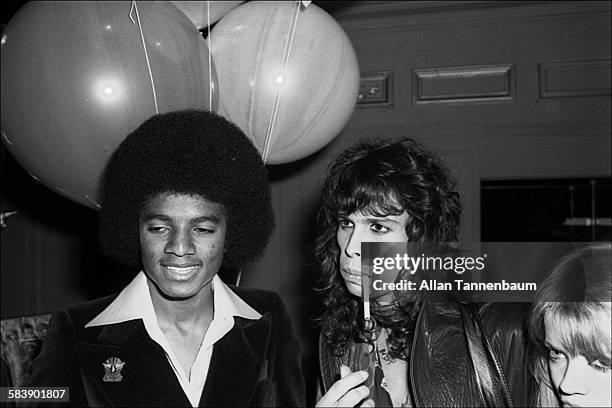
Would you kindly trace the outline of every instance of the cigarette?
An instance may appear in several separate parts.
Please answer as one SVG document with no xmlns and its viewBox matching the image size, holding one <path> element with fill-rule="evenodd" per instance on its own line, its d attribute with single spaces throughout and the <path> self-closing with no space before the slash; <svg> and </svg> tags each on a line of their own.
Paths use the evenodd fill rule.
<svg viewBox="0 0 612 408">
<path fill-rule="evenodd" d="M 365 301 L 363 302 L 364 310 L 364 317 L 365 321 L 369 321 L 371 319 L 370 310 L 370 303 L 369 301 Z"/>
</svg>

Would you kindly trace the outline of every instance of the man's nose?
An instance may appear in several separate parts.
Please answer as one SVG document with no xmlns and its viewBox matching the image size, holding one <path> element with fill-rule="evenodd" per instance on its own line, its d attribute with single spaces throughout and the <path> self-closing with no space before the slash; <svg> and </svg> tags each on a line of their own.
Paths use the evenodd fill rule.
<svg viewBox="0 0 612 408">
<path fill-rule="evenodd" d="M 174 255 L 182 257 L 182 256 L 191 255 L 195 254 L 195 247 L 192 236 L 189 231 L 182 230 L 178 230 L 173 232 L 165 248 L 165 252 L 174 254 Z"/>
<path fill-rule="evenodd" d="M 567 367 L 562 381 L 559 386 L 561 394 L 565 395 L 582 394 L 584 395 L 589 393 L 590 389 L 587 378 L 585 369 L 588 369 L 588 364 L 585 358 L 572 358 L 574 359 L 569 359 Z"/>
<path fill-rule="evenodd" d="M 345 253 L 349 258 L 356 257 L 361 257 L 361 233 L 357 228 L 353 228 L 348 237 L 345 248 Z"/>
</svg>

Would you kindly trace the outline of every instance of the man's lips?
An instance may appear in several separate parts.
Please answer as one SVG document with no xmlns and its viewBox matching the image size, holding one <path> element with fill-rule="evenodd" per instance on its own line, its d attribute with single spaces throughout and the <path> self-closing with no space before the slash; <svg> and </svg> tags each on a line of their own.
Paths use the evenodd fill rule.
<svg viewBox="0 0 612 408">
<path fill-rule="evenodd" d="M 182 260 L 182 262 L 170 261 L 163 261 L 163 260 L 159 263 L 163 266 L 173 267 L 178 268 L 186 268 L 190 267 L 199 266 L 201 265 L 201 262 L 196 261 L 192 261 Z"/>
<path fill-rule="evenodd" d="M 360 270 L 356 270 L 348 268 L 342 268 L 342 271 L 343 275 L 348 276 L 349 276 L 358 280 L 362 280 L 361 279 L 362 274 Z M 371 274 L 366 274 L 364 275 L 368 276 Z"/>
<path fill-rule="evenodd" d="M 201 264 L 193 263 L 177 264 L 179 263 L 162 263 L 161 266 L 168 271 L 177 274 L 185 275 L 190 273 L 201 266 Z"/>
<path fill-rule="evenodd" d="M 361 286 L 362 284 L 362 278 L 361 273 L 355 273 L 351 270 L 343 269 L 342 272 L 344 280 L 349 283 L 354 285 Z"/>
<path fill-rule="evenodd" d="M 350 270 L 352 269 L 343 268 L 342 271 L 343 275 L 346 275 L 351 276 L 356 278 L 360 278 L 360 274 L 358 271 Z"/>
</svg>

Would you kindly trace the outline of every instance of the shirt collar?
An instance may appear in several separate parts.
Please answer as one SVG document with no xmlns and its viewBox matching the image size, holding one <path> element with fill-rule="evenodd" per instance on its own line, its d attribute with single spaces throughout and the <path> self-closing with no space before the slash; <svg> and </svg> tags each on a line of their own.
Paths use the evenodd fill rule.
<svg viewBox="0 0 612 408">
<path fill-rule="evenodd" d="M 212 282 L 214 306 L 215 314 L 219 313 L 227 316 L 238 317 L 242 317 L 247 319 L 256 320 L 262 317 L 262 315 L 249 305 L 233 291 L 216 275 L 215 276 Z"/>
<path fill-rule="evenodd" d="M 109 325 L 137 319 L 141 319 L 146 323 L 156 318 L 145 274 L 142 270 L 119 294 L 103 311 L 85 325 L 86 328 L 104 325 Z M 235 316 L 253 320 L 259 319 L 262 315 L 250 306 L 230 289 L 216 274 L 212 280 L 214 312 L 213 319 L 222 318 L 231 318 Z"/>
</svg>

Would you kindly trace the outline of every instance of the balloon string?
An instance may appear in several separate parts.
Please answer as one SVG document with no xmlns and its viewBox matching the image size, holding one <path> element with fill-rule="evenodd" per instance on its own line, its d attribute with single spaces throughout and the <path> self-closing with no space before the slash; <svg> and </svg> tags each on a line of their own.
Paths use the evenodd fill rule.
<svg viewBox="0 0 612 408">
<path fill-rule="evenodd" d="M 155 113 L 159 114 L 158 104 L 156 94 L 155 86 L 153 77 L 149 58 L 145 41 L 137 6 L 136 1 L 132 1 L 132 6 L 129 14 L 131 21 L 135 24 L 136 22 L 132 16 L 132 12 L 135 12 L 136 18 L 138 25 L 139 29 L 146 60 L 152 89 L 155 108 Z"/>
<path fill-rule="evenodd" d="M 209 90 L 209 110 L 211 111 L 213 110 L 212 105 L 213 93 L 212 72 L 212 68 L 211 45 L 211 39 L 210 32 L 211 34 L 210 23 L 210 1 L 208 0 L 207 3 L 207 21 L 208 33 L 207 37 L 208 41 L 208 58 Z"/>
<path fill-rule="evenodd" d="M 237 286 L 239 286 L 241 281 L 242 270 L 241 268 L 238 272 L 238 274 L 234 285 Z"/>
<path fill-rule="evenodd" d="M 269 121 L 264 144 L 263 153 L 263 162 L 266 163 L 268 158 L 271 139 L 274 129 L 279 105 L 281 92 L 280 93 L 280 86 L 277 91 L 272 113 Z M 292 17 L 290 28 L 290 35 L 285 46 L 282 69 L 281 75 L 285 76 L 285 71 L 287 66 L 297 25 L 300 9 L 300 1 L 296 1 L 295 11 Z M 284 82 L 286 78 L 282 78 Z"/>
</svg>

